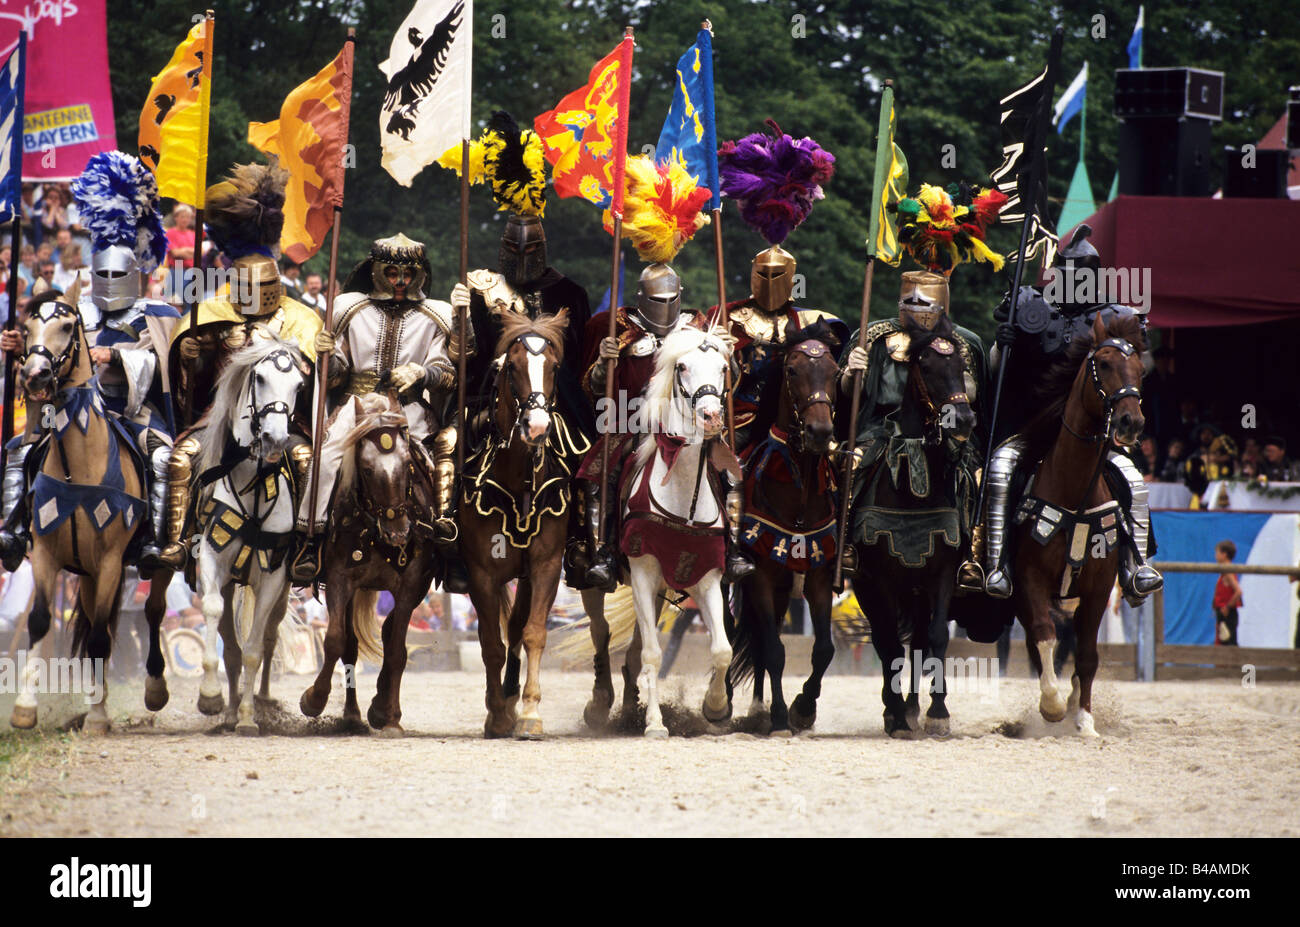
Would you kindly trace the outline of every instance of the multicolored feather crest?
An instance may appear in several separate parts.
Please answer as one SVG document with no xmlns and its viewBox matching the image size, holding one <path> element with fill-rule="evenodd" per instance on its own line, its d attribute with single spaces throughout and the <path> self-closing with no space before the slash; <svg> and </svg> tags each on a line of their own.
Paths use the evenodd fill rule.
<svg viewBox="0 0 1300 927">
<path fill-rule="evenodd" d="M 80 220 L 90 234 L 93 250 L 99 251 L 111 246 L 125 246 L 132 249 L 141 270 L 149 274 L 160 265 L 167 251 L 167 244 L 158 207 L 158 191 L 154 175 L 134 156 L 115 150 L 98 153 L 91 158 L 82 174 L 72 183 L 71 189 L 80 213 Z"/>
<path fill-rule="evenodd" d="M 642 259 L 649 263 L 671 261 L 698 230 L 710 221 L 702 210 L 712 197 L 708 186 L 699 186 L 694 176 L 690 174 L 680 153 L 674 152 L 669 161 L 657 164 L 647 155 L 628 157 L 625 168 L 625 187 L 622 234 L 633 243 Z M 604 215 L 605 228 L 612 233 L 613 219 L 607 209 Z"/>
<path fill-rule="evenodd" d="M 544 216 L 546 183 L 544 149 L 540 138 L 532 129 L 521 129 L 513 117 L 503 111 L 496 111 L 480 137 L 470 142 L 469 181 L 471 185 L 488 182 L 501 211 L 509 211 L 519 215 Z M 438 164 L 460 174 L 462 166 L 462 145 L 451 147 L 439 157 Z"/>
<path fill-rule="evenodd" d="M 971 261 L 991 263 L 995 271 L 1001 270 L 1005 259 L 988 248 L 984 240 L 988 229 L 997 219 L 998 212 L 1008 197 L 994 189 L 979 188 L 973 195 L 965 184 L 953 184 L 946 189 L 923 183 L 917 196 L 900 200 L 897 206 L 899 241 L 917 262 L 931 271 L 949 275 L 958 264 Z"/>
<path fill-rule="evenodd" d="M 833 176 L 835 158 L 811 138 L 795 139 L 783 133 L 775 122 L 769 119 L 766 123 L 772 134 L 754 133 L 737 140 L 724 142 L 718 151 L 720 187 L 725 195 L 738 201 L 742 219 L 773 245 L 782 243 L 793 229 L 807 218 L 816 200 L 824 198 L 821 186 Z"/>
<path fill-rule="evenodd" d="M 227 179 L 207 189 L 204 218 L 211 241 L 228 259 L 233 260 L 255 254 L 275 258 L 279 253 L 279 244 L 284 223 L 285 188 L 289 175 L 273 158 L 270 164 L 234 165 Z"/>
</svg>

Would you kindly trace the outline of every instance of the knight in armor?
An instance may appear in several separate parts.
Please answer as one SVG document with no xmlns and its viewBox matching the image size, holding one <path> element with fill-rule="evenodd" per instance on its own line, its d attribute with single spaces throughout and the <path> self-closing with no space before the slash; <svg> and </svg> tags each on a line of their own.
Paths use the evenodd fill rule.
<svg viewBox="0 0 1300 927">
<path fill-rule="evenodd" d="M 605 539 L 616 538 L 619 486 L 626 457 L 634 452 L 640 433 L 630 425 L 639 411 L 635 400 L 642 399 L 654 372 L 657 353 L 665 337 L 682 327 L 707 327 L 703 313 L 682 309 L 680 279 L 669 263 L 657 262 L 648 265 L 640 276 L 636 305 L 617 308 L 615 321 L 616 335 L 610 338 L 608 312 L 599 313 L 588 323 L 585 341 L 596 349 L 589 354 L 582 385 L 598 410 L 606 395 L 609 360 L 615 361 L 614 406 L 597 417 L 602 431 L 594 447 L 589 451 L 578 475 L 588 482 L 585 491 L 588 550 L 596 551 L 590 562 L 576 564 L 573 569 L 584 570 L 592 586 L 607 588 L 615 581 L 616 569 L 610 546 L 600 544 L 600 497 L 604 446 L 608 441 L 610 469 L 607 480 L 610 511 L 605 513 Z"/>
<path fill-rule="evenodd" d="M 497 270 L 478 269 L 468 272 L 466 284 L 458 283 L 452 290 L 451 303 L 458 316 L 463 307 L 469 312 L 471 336 L 467 350 L 466 415 L 471 444 L 477 444 L 490 426 L 497 359 L 492 352 L 503 330 L 500 315 L 518 312 L 532 319 L 568 309 L 569 319 L 562 362 L 556 373 L 553 448 L 562 467 L 575 476 L 570 507 L 569 543 L 565 562 L 576 563 L 591 560 L 582 521 L 587 506 L 577 496 L 583 490 L 575 475 L 596 434 L 594 413 L 582 389 L 584 337 L 591 314 L 586 290 L 548 264 L 547 240 L 543 224 L 545 178 L 540 139 L 530 130 L 522 130 L 509 115 L 500 111 L 493 116 L 484 137 L 488 145 L 482 157 L 471 157 L 471 163 L 483 163 L 483 173 L 471 177 L 471 182 L 489 181 L 500 208 L 509 212 L 500 242 Z M 569 570 L 566 581 L 578 588 L 587 588 L 595 584 Z M 455 147 L 453 159 L 439 162 L 460 170 L 460 146 Z"/>
<path fill-rule="evenodd" d="M 175 442 L 168 469 L 167 540 L 161 559 L 174 569 L 182 567 L 188 554 L 183 535 L 195 476 L 191 463 L 200 448 L 204 430 L 203 417 L 215 394 L 216 384 L 230 356 L 252 340 L 273 337 L 296 341 L 305 358 L 314 365 L 316 357 L 315 340 L 323 325 L 320 316 L 311 308 L 285 295 L 277 261 L 284 219 L 283 206 L 287 172 L 273 165 L 235 165 L 226 180 L 207 189 L 205 215 L 209 237 L 220 252 L 222 266 L 231 281 L 225 292 L 183 313 L 172 334 L 168 363 L 173 379 L 177 408 L 192 410 L 193 421 Z M 295 418 L 296 439 L 289 449 L 298 486 L 304 485 L 310 463 L 310 390 L 301 390 Z"/>
<path fill-rule="evenodd" d="M 719 178 L 723 193 L 738 200 L 741 217 L 767 240 L 769 247 L 753 256 L 749 297 L 727 305 L 729 332 L 734 339 L 741 374 L 732 387 L 737 456 L 743 459 L 750 446 L 765 437 L 772 421 L 764 420 L 758 403 L 770 378 L 782 376 L 785 335 L 826 319 L 842 342 L 848 341 L 849 326 L 826 310 L 795 305 L 796 260 L 782 245 L 789 233 L 807 217 L 815 201 L 824 197 L 820 186 L 833 176 L 834 157 L 810 138 L 796 139 L 781 132 L 775 122 L 767 120 L 772 134 L 754 133 L 739 140 L 725 142 L 719 151 Z M 734 582 L 754 571 L 753 563 L 738 544 L 742 502 L 739 483 L 731 485 L 728 494 L 729 537 L 727 579 Z M 719 320 L 718 308 L 710 309 L 710 319 Z M 772 209 L 772 202 L 785 205 L 784 209 Z"/>
<path fill-rule="evenodd" d="M 1019 467 L 1036 465 L 1037 461 L 1021 461 L 1027 445 L 1021 433 L 1042 407 L 1040 376 L 1076 342 L 1091 341 L 1093 320 L 1138 315 L 1145 333 L 1145 317 L 1131 307 L 1105 302 L 1101 290 L 1100 256 L 1088 239 L 1092 228 L 1080 224 L 1067 245 L 1059 250 L 1052 264 L 1064 296 L 1053 300 L 1051 288 L 1021 287 L 1014 320 L 1010 319 L 1010 293 L 995 312 L 998 339 L 989 357 L 995 374 L 1003 351 L 1011 348 L 993 436 L 996 446 L 986 476 L 982 560 L 977 542 L 975 560 L 962 566 L 961 584 L 970 587 L 982 586 L 994 598 L 1008 598 L 1013 591 L 1008 558 L 1008 535 L 1011 515 L 1013 479 Z M 1124 595 L 1134 606 L 1163 586 L 1163 578 L 1147 561 L 1151 537 L 1147 486 L 1137 466 L 1125 455 L 1112 447 L 1103 472 L 1128 516 L 1121 521 L 1124 538 L 1119 559 L 1119 579 Z"/>
<path fill-rule="evenodd" d="M 841 383 L 841 396 L 851 396 L 853 372 L 863 370 L 862 388 L 855 444 L 855 499 L 866 489 L 864 477 L 890 449 L 892 440 L 900 437 L 895 419 L 905 395 L 911 364 L 909 328 L 932 331 L 942 317 L 950 317 L 950 293 L 948 277 L 928 271 L 911 271 L 902 273 L 898 317 L 872 323 L 866 331 L 865 346 L 859 346 L 855 338 L 846 354 Z M 952 491 L 954 508 L 958 511 L 963 546 L 969 543 L 976 499 L 976 472 L 980 465 L 983 445 L 978 433 L 987 374 L 982 340 L 972 331 L 952 323 L 952 343 L 937 338 L 935 349 L 960 354 L 965 364 L 965 394 L 976 417 L 976 432 L 966 441 L 947 439 L 949 453 L 956 461 Z"/>
<path fill-rule="evenodd" d="M 458 551 L 458 529 L 454 517 L 456 477 L 455 456 L 458 426 L 455 403 L 456 367 L 460 342 L 449 304 L 424 295 L 431 273 L 424 245 L 401 234 L 374 242 L 368 257 L 351 273 L 335 303 L 333 328 L 317 334 L 314 345 L 319 355 L 329 354 L 329 389 L 338 399 L 330 404 L 331 416 L 311 475 L 316 484 L 314 509 L 310 484 L 301 498 L 298 531 L 313 527 L 312 540 L 304 545 L 293 566 L 293 579 L 301 584 L 313 581 L 319 569 L 319 555 L 332 497 L 348 437 L 356 422 L 350 397 L 386 390 L 395 391 L 407 417 L 412 453 L 430 456 L 424 469 L 434 477 L 433 538 L 447 571 L 443 585 L 448 592 L 466 593 L 468 585 Z"/>
<path fill-rule="evenodd" d="M 139 568 L 148 572 L 163 566 L 159 543 L 165 536 L 165 508 L 168 466 L 173 440 L 173 417 L 165 350 L 179 314 L 170 304 L 142 297 L 141 281 L 163 261 L 167 247 L 159 212 L 156 180 L 137 158 L 116 150 L 95 155 L 71 187 L 82 221 L 90 233 L 92 248 L 89 302 L 80 306 L 104 404 L 135 438 L 141 456 L 151 518 L 138 561 Z M 26 435 L 9 449 L 3 483 L 4 528 L 0 530 L 0 559 L 8 570 L 16 569 L 28 545 L 25 518 L 10 519 L 27 490 L 25 464 L 39 434 Z M 6 332 L 6 349 L 22 350 L 20 331 Z"/>
</svg>

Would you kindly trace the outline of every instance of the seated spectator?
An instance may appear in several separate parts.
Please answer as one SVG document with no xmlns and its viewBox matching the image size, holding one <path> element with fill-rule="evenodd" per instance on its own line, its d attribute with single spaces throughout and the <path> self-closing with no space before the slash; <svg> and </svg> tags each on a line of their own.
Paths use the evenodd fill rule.
<svg viewBox="0 0 1300 927">
<path fill-rule="evenodd" d="M 18 272 L 23 283 L 23 291 L 25 295 L 30 295 L 31 288 L 35 281 L 37 275 L 36 258 L 36 249 L 30 244 L 23 244 L 21 251 L 21 260 L 18 266 Z"/>
<path fill-rule="evenodd" d="M 1139 438 L 1137 452 L 1134 456 L 1137 465 L 1141 473 L 1149 480 L 1155 479 L 1158 472 L 1158 450 L 1155 438 L 1148 434 Z"/>
<path fill-rule="evenodd" d="M 72 223 L 68 216 L 67 207 L 68 202 L 62 189 L 53 185 L 47 185 L 39 204 L 39 222 L 43 240 L 48 239 L 52 241 L 60 230 L 70 230 Z"/>
<path fill-rule="evenodd" d="M 1236 445 L 1230 436 L 1220 434 L 1211 441 L 1210 445 L 1190 457 L 1184 466 L 1184 481 L 1197 500 L 1204 494 L 1210 483 L 1221 480 L 1232 479 L 1237 475 L 1236 459 L 1237 451 Z M 1193 507 L 1197 507 L 1195 499 Z"/>
<path fill-rule="evenodd" d="M 1297 481 L 1300 477 L 1300 467 L 1286 455 L 1287 444 L 1284 438 L 1277 436 L 1270 436 L 1264 440 L 1262 448 L 1262 459 L 1259 463 L 1259 474 L 1271 482 L 1286 481 Z"/>
<path fill-rule="evenodd" d="M 82 276 L 82 289 L 87 290 L 89 283 L 88 274 L 84 272 L 81 249 L 77 244 L 71 243 L 66 246 L 61 253 L 60 268 L 54 276 L 54 285 L 62 292 L 66 292 L 77 279 Z"/>
<path fill-rule="evenodd" d="M 1184 457 L 1186 445 L 1182 438 L 1172 438 L 1168 444 L 1165 459 L 1161 466 L 1159 473 L 1159 479 L 1164 482 L 1176 482 L 1180 480 L 1181 470 L 1184 463 Z"/>
<path fill-rule="evenodd" d="M 1262 459 L 1262 449 L 1259 440 L 1253 436 L 1245 438 L 1242 449 L 1241 458 L 1241 462 L 1244 468 L 1246 464 L 1254 464 L 1257 473 L 1260 466 L 1258 466 Z"/>
</svg>

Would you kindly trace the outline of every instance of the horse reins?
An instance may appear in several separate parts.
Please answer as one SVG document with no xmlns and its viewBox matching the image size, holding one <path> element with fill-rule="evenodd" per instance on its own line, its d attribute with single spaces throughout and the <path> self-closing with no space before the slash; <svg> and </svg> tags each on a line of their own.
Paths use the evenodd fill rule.
<svg viewBox="0 0 1300 927">
<path fill-rule="evenodd" d="M 1098 481 L 1105 458 L 1105 447 L 1111 436 L 1113 412 L 1114 407 L 1125 398 L 1141 398 L 1140 387 L 1125 384 L 1110 394 L 1106 393 L 1097 370 L 1096 355 L 1102 350 L 1109 347 L 1118 350 L 1127 358 L 1136 354 L 1136 348 L 1125 339 L 1110 337 L 1092 348 L 1086 357 L 1092 388 L 1103 404 L 1102 414 L 1103 426 L 1101 431 L 1089 438 L 1077 433 L 1062 416 L 1062 425 L 1074 438 L 1087 443 L 1100 443 L 1102 447 L 1092 476 L 1077 507 L 1071 514 L 1075 515 L 1082 510 Z"/>
</svg>

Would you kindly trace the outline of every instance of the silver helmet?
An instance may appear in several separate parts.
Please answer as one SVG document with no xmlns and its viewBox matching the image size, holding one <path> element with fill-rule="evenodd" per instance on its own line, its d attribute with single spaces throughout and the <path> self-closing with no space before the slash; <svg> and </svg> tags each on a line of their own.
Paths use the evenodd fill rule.
<svg viewBox="0 0 1300 927">
<path fill-rule="evenodd" d="M 669 265 L 662 263 L 655 263 L 646 267 L 640 277 L 635 316 L 638 323 L 647 331 L 660 337 L 667 335 L 677 325 L 681 312 L 681 285 L 679 277 Z"/>
<path fill-rule="evenodd" d="M 93 252 L 91 264 L 91 299 L 103 313 L 114 313 L 126 310 L 141 298 L 141 269 L 133 249 L 127 246 L 114 244 Z"/>
</svg>

